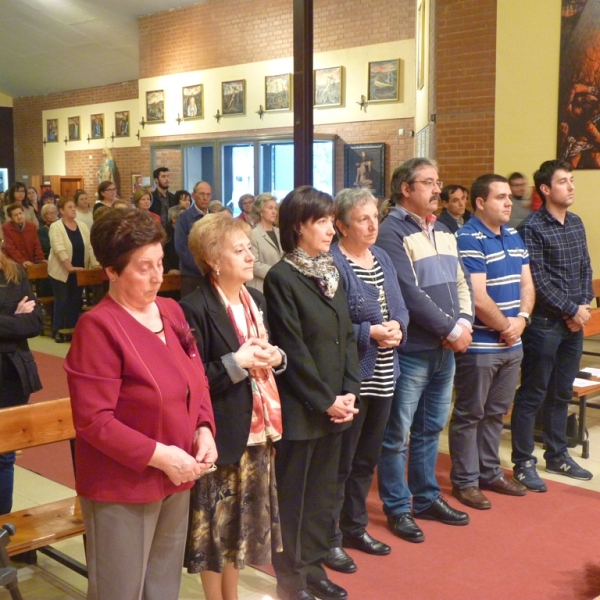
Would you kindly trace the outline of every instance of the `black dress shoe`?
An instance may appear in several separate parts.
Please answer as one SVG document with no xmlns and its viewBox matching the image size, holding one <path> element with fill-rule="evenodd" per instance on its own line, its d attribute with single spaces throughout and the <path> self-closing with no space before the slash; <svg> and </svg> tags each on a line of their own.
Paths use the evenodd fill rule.
<svg viewBox="0 0 600 600">
<path fill-rule="evenodd" d="M 391 547 L 373 538 L 365 531 L 364 533 L 358 536 L 347 537 L 343 537 L 342 545 L 347 548 L 356 549 L 371 555 L 388 555 L 391 551 Z"/>
<path fill-rule="evenodd" d="M 280 600 L 316 600 L 314 596 L 304 589 L 289 591 L 278 585 L 277 584 L 276 590 Z"/>
<path fill-rule="evenodd" d="M 423 532 L 415 522 L 411 513 L 401 513 L 387 518 L 389 527 L 393 534 L 406 541 L 416 543 L 423 542 L 425 538 Z"/>
<path fill-rule="evenodd" d="M 329 553 L 324 561 L 324 565 L 335 571 L 347 574 L 356 572 L 357 567 L 352 558 L 340 547 L 335 547 L 330 549 Z"/>
<path fill-rule="evenodd" d="M 423 511 L 418 512 L 414 512 L 414 517 L 419 519 L 432 520 L 451 525 L 467 525 L 470 521 L 468 514 L 464 512 L 452 508 L 442 497 L 438 497 L 428 508 Z"/>
<path fill-rule="evenodd" d="M 341 587 L 327 579 L 324 579 L 319 581 L 307 583 L 307 588 L 310 593 L 321 600 L 345 600 L 348 596 L 347 592 Z"/>
</svg>

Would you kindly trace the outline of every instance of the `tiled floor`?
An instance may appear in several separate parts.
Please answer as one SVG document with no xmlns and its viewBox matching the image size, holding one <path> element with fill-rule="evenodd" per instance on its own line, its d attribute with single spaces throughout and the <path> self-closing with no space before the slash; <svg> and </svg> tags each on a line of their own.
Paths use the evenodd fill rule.
<svg viewBox="0 0 600 600">
<path fill-rule="evenodd" d="M 87 583 L 85 579 L 38 552 L 38 564 L 34 566 L 19 565 L 19 577 L 21 593 L 26 600 L 53 600 L 84 599 Z M 19 509 L 60 499 L 74 495 L 72 490 L 17 466 L 14 502 L 14 508 Z M 588 482 L 575 481 L 562 476 L 545 473 L 542 466 L 539 473 L 542 477 L 600 492 L 600 409 L 589 409 L 587 420 L 590 442 L 590 459 L 582 460 L 580 447 L 571 450 L 571 455 L 594 474 L 594 478 Z M 239 594 L 240 600 L 270 600 L 277 598 L 274 579 L 252 568 L 247 568 L 241 572 Z M 204 596 L 199 578 L 183 572 L 180 600 L 202 600 Z M 68 350 L 69 344 L 56 344 L 48 338 L 38 338 L 31 344 L 33 349 L 63 357 Z M 82 539 L 72 539 L 54 545 L 59 549 L 84 563 Z M 503 466 L 507 468 L 513 467 L 510 461 L 510 432 L 505 431 L 502 437 L 500 454 Z M 600 365 L 600 358 L 583 357 L 582 365 Z M 441 452 L 448 452 L 447 435 L 445 431 L 441 439 L 440 448 Z M 600 342 L 586 342 L 586 348 L 600 352 Z M 0 600 L 7 600 L 11 597 L 7 591 L 0 590 Z M 536 456 L 541 459 L 543 452 L 541 448 L 536 447 Z M 573 412 L 578 411 L 577 407 L 572 407 Z"/>
</svg>

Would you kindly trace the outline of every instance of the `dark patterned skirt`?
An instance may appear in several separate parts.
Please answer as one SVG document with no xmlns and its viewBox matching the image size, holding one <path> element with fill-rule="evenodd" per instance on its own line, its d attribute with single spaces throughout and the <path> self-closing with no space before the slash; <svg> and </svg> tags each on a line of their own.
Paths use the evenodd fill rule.
<svg viewBox="0 0 600 600">
<path fill-rule="evenodd" d="M 270 564 L 272 552 L 280 552 L 282 547 L 274 463 L 274 452 L 272 442 L 264 444 L 248 446 L 238 464 L 219 466 L 216 471 L 200 479 L 192 489 L 190 519 L 186 552 L 185 566 L 190 574 L 208 570 L 221 573 L 226 563 L 233 563 L 236 569 L 243 569 L 247 564 L 264 565 Z"/>
</svg>

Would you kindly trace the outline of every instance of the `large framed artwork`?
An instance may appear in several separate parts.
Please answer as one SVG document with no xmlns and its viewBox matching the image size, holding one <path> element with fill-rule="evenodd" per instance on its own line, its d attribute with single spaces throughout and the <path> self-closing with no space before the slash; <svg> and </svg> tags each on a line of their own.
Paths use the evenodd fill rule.
<svg viewBox="0 0 600 600">
<path fill-rule="evenodd" d="M 59 126 L 57 118 L 46 119 L 46 142 L 58 142 L 59 134 Z"/>
<path fill-rule="evenodd" d="M 318 108 L 323 107 L 336 107 L 342 105 L 343 95 L 343 66 L 318 69 L 314 69 L 314 107 Z"/>
<path fill-rule="evenodd" d="M 557 129 L 557 157 L 569 162 L 574 169 L 600 169 L 600 0 L 562 0 L 560 58 L 558 120 Z"/>
<path fill-rule="evenodd" d="M 94 114 L 90 116 L 91 126 L 91 139 L 100 139 L 104 138 L 104 114 Z"/>
<path fill-rule="evenodd" d="M 188 86 L 182 88 L 182 112 L 184 120 L 198 119 L 204 117 L 203 104 L 203 84 L 198 84 L 196 85 Z"/>
<path fill-rule="evenodd" d="M 367 99 L 369 103 L 380 102 L 398 101 L 399 97 L 399 59 L 376 61 L 368 63 L 368 95 Z"/>
<path fill-rule="evenodd" d="M 344 188 L 366 188 L 370 190 L 376 198 L 385 198 L 385 143 L 370 143 L 368 144 L 348 144 L 344 145 Z"/>
<path fill-rule="evenodd" d="M 265 76 L 265 111 L 291 110 L 291 73 L 281 75 Z"/>
<path fill-rule="evenodd" d="M 156 90 L 152 91 L 146 92 L 146 119 L 148 123 L 161 123 L 165 121 L 165 90 Z"/>
<path fill-rule="evenodd" d="M 222 115 L 241 115 L 245 114 L 245 79 L 237 80 L 222 82 Z"/>
</svg>

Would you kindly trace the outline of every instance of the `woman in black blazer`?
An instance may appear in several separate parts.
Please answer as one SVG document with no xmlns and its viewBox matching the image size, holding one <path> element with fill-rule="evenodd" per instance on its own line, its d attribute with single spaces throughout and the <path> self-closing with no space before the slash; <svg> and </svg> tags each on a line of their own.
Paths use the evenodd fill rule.
<svg viewBox="0 0 600 600">
<path fill-rule="evenodd" d="M 194 225 L 190 235 L 190 250 L 205 275 L 197 289 L 180 302 L 197 342 L 208 379 L 216 427 L 217 471 L 202 478 L 194 487 L 186 563 L 189 572 L 200 574 L 207 600 L 237 597 L 238 571 L 247 564 L 271 564 L 271 550 L 281 551 L 281 541 L 273 459 L 273 442 L 281 438 L 281 409 L 273 372 L 283 371 L 285 355 L 269 342 L 264 323 L 265 307 L 264 297 L 257 290 L 247 290 L 244 284 L 252 279 L 254 259 L 251 249 L 251 227 L 242 220 L 234 220 L 229 213 L 215 213 L 204 217 Z"/>
<path fill-rule="evenodd" d="M 302 186 L 289 193 L 280 205 L 280 235 L 285 257 L 267 273 L 264 288 L 273 340 L 288 355 L 288 368 L 277 379 L 281 397 L 284 430 L 282 439 L 278 442 L 275 462 L 283 540 L 283 553 L 274 555 L 273 562 L 277 577 L 279 597 L 285 600 L 309 600 L 316 597 L 326 600 L 342 600 L 347 597 L 346 591 L 329 580 L 323 567 L 329 548 L 329 536 L 333 519 L 342 431 L 347 428 L 358 409 L 354 407 L 361 387 L 357 349 L 345 293 L 329 249 L 334 234 L 333 221 L 334 207 L 332 197 L 309 186 Z"/>
<path fill-rule="evenodd" d="M 33 356 L 29 349 L 27 339 L 42 334 L 43 324 L 41 309 L 36 304 L 23 268 L 10 259 L 0 249 L 0 408 L 24 404 L 29 401 L 30 394 L 42 388 Z M 10 513 L 12 505 L 15 453 L 0 454 L 0 514 Z"/>
</svg>

